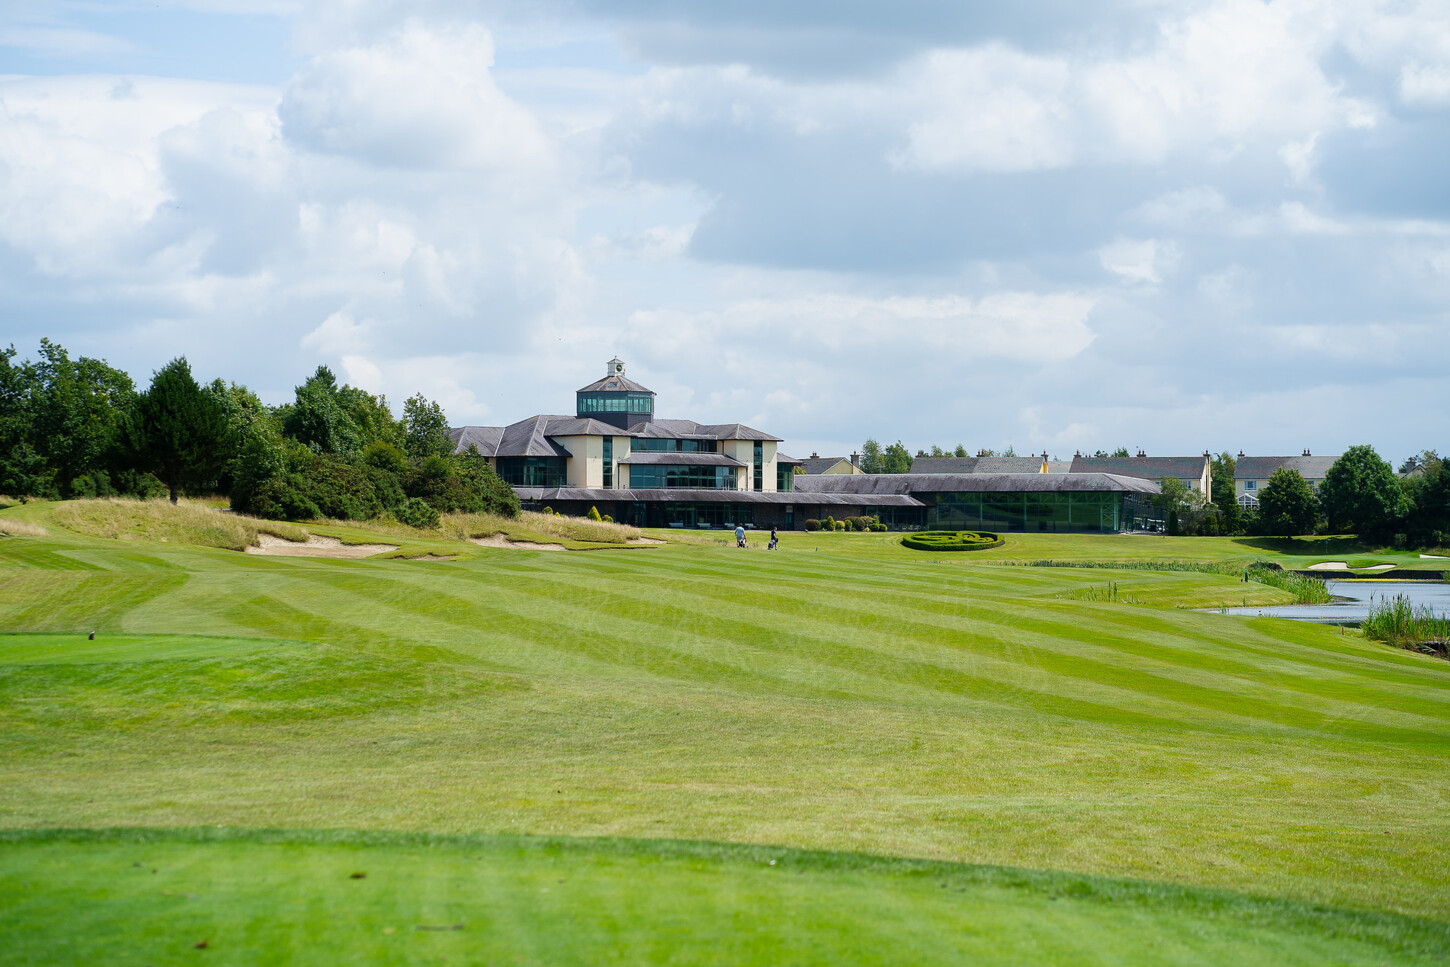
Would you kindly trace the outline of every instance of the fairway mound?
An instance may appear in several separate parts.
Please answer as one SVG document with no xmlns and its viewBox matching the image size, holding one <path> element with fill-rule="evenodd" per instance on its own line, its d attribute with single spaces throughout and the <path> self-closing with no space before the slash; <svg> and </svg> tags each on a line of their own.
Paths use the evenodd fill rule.
<svg viewBox="0 0 1450 967">
<path fill-rule="evenodd" d="M 998 534 L 986 532 L 964 531 L 923 531 L 901 537 L 901 544 L 907 548 L 926 551 L 964 551 L 985 550 L 1002 546 L 1005 542 Z"/>
<path fill-rule="evenodd" d="M 483 547 L 551 551 L 562 551 L 566 549 L 564 545 L 555 543 L 539 543 L 524 541 L 515 541 L 502 534 L 496 534 L 483 538 L 470 538 L 470 542 Z"/>
<path fill-rule="evenodd" d="M 245 547 L 245 553 L 278 556 L 318 557 L 323 558 L 365 558 L 379 553 L 396 550 L 397 545 L 375 544 L 345 544 L 337 538 L 309 535 L 306 541 L 298 542 L 286 540 L 267 534 L 258 534 L 258 544 Z"/>
</svg>

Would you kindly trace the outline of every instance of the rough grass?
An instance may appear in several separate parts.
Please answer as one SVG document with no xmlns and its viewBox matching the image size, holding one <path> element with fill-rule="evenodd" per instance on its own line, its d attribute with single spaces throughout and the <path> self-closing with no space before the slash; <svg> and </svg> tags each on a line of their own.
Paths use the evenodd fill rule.
<svg viewBox="0 0 1450 967">
<path fill-rule="evenodd" d="M 29 521 L 6 518 L 0 518 L 0 534 L 6 534 L 16 536 L 45 536 L 47 532 L 42 526 Z"/>
<path fill-rule="evenodd" d="M 113 498 L 67 501 L 54 505 L 50 518 L 60 527 L 90 536 L 116 540 L 178 544 L 241 550 L 257 543 L 257 535 L 262 532 L 293 541 L 306 541 L 306 529 L 293 524 L 221 513 L 203 504 L 184 502 L 174 506 L 163 500 L 145 501 Z"/>
<path fill-rule="evenodd" d="M 1414 606 L 1405 594 L 1397 594 L 1391 597 L 1372 600 L 1361 629 L 1366 636 L 1409 650 L 1450 657 L 1450 615 L 1438 614 L 1428 605 Z"/>
<path fill-rule="evenodd" d="M 1248 580 L 1286 591 L 1293 596 L 1293 602 L 1303 604 L 1327 603 L 1332 599 L 1323 579 L 1267 566 L 1266 562 L 1256 561 L 1247 565 L 1218 561 L 1172 561 L 1122 560 L 1114 561 L 1058 560 L 1048 559 L 1023 562 L 1013 562 L 1035 567 L 1053 567 L 1106 570 L 1127 570 L 1165 572 L 1195 572 L 1224 575 L 1244 575 Z"/>
</svg>

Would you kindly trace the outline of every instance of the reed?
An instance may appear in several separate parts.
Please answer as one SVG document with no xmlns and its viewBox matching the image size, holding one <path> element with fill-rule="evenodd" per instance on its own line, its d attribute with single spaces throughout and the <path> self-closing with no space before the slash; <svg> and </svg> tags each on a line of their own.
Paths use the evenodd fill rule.
<svg viewBox="0 0 1450 967">
<path fill-rule="evenodd" d="M 1367 637 L 1420 653 L 1450 656 L 1450 615 L 1438 614 L 1428 605 L 1414 606 L 1406 595 L 1400 593 L 1393 596 L 1372 599 L 1368 615 L 1360 627 Z"/>
</svg>

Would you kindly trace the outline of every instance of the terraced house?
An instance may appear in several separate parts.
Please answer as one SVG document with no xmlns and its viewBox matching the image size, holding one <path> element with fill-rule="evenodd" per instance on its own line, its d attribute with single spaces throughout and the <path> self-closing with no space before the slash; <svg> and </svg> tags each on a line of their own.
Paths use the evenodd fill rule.
<svg viewBox="0 0 1450 967">
<path fill-rule="evenodd" d="M 1338 456 L 1314 456 L 1305 448 L 1300 456 L 1247 456 L 1240 450 L 1235 460 L 1235 474 L 1234 481 L 1236 502 L 1243 508 L 1256 510 L 1258 506 L 1258 494 L 1267 486 L 1269 479 L 1276 470 L 1283 468 L 1295 470 L 1315 489 L 1324 480 L 1328 470 L 1338 460 Z"/>
<path fill-rule="evenodd" d="M 712 424 L 656 416 L 656 393 L 626 376 L 624 361 L 614 358 L 603 378 L 577 390 L 574 415 L 536 415 L 504 427 L 470 426 L 450 430 L 456 454 L 477 453 L 513 487 L 527 506 L 583 516 L 592 508 L 619 521 L 653 527 L 709 528 L 758 527 L 801 528 L 809 518 L 875 516 L 894 529 L 967 526 L 1014 530 L 1071 530 L 1114 531 L 1132 528 L 1157 484 L 1113 474 L 1046 474 L 1040 459 L 1028 461 L 1034 473 L 1010 472 L 1017 467 L 993 468 L 1000 472 L 873 475 L 851 472 L 815 475 L 795 473 L 802 462 L 779 451 L 780 438 L 740 423 Z"/>
</svg>

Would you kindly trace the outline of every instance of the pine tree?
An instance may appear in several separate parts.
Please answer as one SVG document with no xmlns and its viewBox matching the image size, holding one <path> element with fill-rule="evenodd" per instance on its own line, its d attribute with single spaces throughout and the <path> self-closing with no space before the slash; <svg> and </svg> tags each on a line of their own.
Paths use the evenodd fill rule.
<svg viewBox="0 0 1450 967">
<path fill-rule="evenodd" d="M 130 436 L 138 467 L 155 473 L 167 487 L 171 503 L 176 504 L 181 488 L 204 486 L 212 484 L 227 455 L 225 441 L 226 429 L 225 416 L 215 398 L 202 390 L 193 377 L 186 359 L 180 356 L 156 372 L 148 390 L 137 398 L 133 413 Z"/>
</svg>

